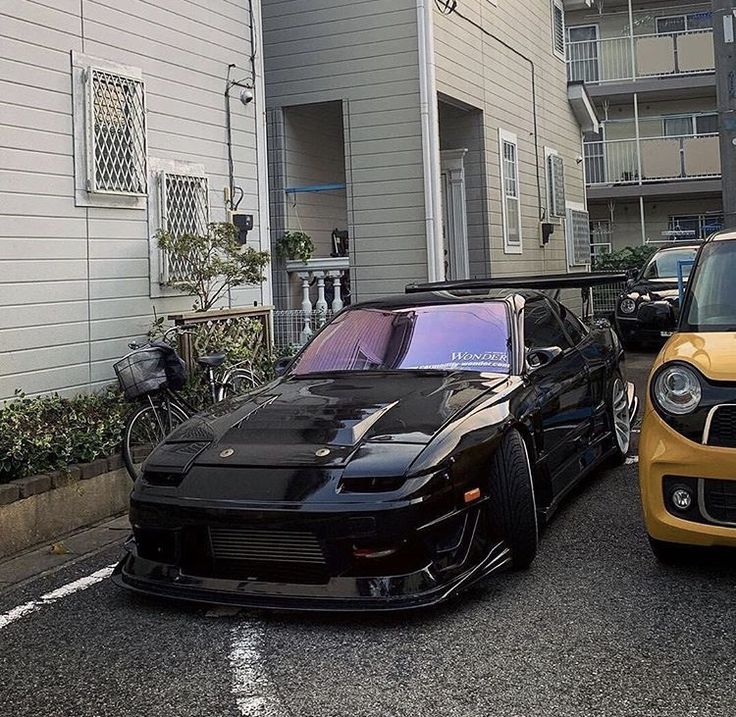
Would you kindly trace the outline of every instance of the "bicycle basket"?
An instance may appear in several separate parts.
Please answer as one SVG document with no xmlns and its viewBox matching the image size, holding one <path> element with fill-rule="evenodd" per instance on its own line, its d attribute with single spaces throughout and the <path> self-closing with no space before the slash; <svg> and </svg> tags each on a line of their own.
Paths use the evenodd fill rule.
<svg viewBox="0 0 736 717">
<path fill-rule="evenodd" d="M 127 400 L 133 400 L 142 396 L 159 390 L 167 385 L 166 359 L 165 352 L 158 347 L 152 346 L 137 350 L 127 355 L 113 366 L 121 388 Z"/>
</svg>

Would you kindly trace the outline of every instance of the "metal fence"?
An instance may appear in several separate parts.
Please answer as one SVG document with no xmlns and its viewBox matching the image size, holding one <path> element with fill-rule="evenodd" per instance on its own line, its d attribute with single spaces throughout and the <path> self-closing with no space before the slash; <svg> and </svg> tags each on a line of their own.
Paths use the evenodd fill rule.
<svg viewBox="0 0 736 717">
<path fill-rule="evenodd" d="M 313 334 L 332 318 L 333 314 L 332 310 L 322 311 L 315 310 L 309 313 L 299 310 L 279 310 L 274 312 L 274 347 L 277 355 L 284 355 L 295 352 L 309 340 Z"/>
<path fill-rule="evenodd" d="M 594 287 L 592 291 L 593 311 L 593 315 L 597 317 L 613 319 L 618 298 L 624 291 L 626 287 L 626 282 Z"/>
</svg>

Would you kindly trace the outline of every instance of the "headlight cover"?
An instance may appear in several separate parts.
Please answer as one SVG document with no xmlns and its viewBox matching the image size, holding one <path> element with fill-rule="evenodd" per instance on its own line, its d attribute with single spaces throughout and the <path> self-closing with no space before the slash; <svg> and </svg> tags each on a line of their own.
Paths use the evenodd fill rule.
<svg viewBox="0 0 736 717">
<path fill-rule="evenodd" d="M 699 378 L 695 371 L 681 364 L 674 364 L 664 367 L 655 378 L 653 390 L 653 398 L 660 408 L 668 413 L 675 415 L 687 415 L 696 410 L 702 400 L 702 386 Z"/>
<path fill-rule="evenodd" d="M 633 314 L 636 310 L 636 303 L 633 299 L 629 298 L 624 298 L 620 303 L 619 308 L 622 314 Z"/>
</svg>

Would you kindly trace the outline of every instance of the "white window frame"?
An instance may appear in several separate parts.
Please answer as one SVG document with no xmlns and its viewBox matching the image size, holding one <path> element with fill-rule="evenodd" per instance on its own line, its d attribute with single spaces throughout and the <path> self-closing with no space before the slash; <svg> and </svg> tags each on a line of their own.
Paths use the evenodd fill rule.
<svg viewBox="0 0 736 717">
<path fill-rule="evenodd" d="M 566 61 L 566 18 L 564 4 L 563 0 L 551 0 L 551 18 L 552 44 L 553 54 L 562 61 Z M 557 47 L 557 32 L 555 10 L 559 10 L 562 24 L 561 32 L 562 44 L 562 50 Z"/>
<path fill-rule="evenodd" d="M 150 297 L 155 298 L 171 296 L 182 296 L 176 288 L 167 286 L 163 283 L 167 278 L 167 265 L 156 239 L 157 230 L 164 228 L 166 217 L 166 210 L 165 203 L 162 199 L 162 179 L 164 174 L 189 175 L 199 177 L 207 180 L 208 192 L 207 201 L 209 222 L 213 221 L 210 200 L 210 192 L 209 177 L 203 164 L 196 164 L 188 162 L 149 157 L 149 178 L 148 213 L 151 220 L 149 241 L 150 289 Z"/>
<path fill-rule="evenodd" d="M 505 254 L 523 254 L 523 235 L 520 174 L 519 148 L 517 135 L 499 128 L 499 158 L 500 180 L 500 191 L 502 210 L 502 222 L 504 249 Z M 515 162 L 516 174 L 515 178 L 518 228 L 519 238 L 518 244 L 509 242 L 509 231 L 507 198 L 514 198 L 507 194 L 507 179 L 505 167 L 505 144 L 513 145 L 515 150 Z"/>
<path fill-rule="evenodd" d="M 692 16 L 702 14 L 698 12 L 691 12 L 689 13 L 681 13 L 670 15 L 659 16 L 655 18 L 655 30 L 657 35 L 663 35 L 661 36 L 682 34 L 695 31 L 701 31 L 706 32 L 707 28 L 696 28 L 693 30 L 690 26 L 690 21 Z M 660 20 L 684 19 L 684 30 L 672 32 L 660 32 L 659 27 Z"/>
<path fill-rule="evenodd" d="M 92 68 L 144 83 L 143 91 L 144 113 L 144 135 L 147 135 L 145 111 L 145 84 L 141 68 L 125 65 L 72 50 L 71 57 L 73 132 L 74 160 L 74 187 L 75 205 L 79 207 L 91 207 L 147 210 L 150 191 L 146 194 L 123 193 L 99 191 L 89 191 L 93 188 L 92 165 L 89 154 L 91 132 L 90 121 L 90 84 L 85 80 Z M 147 153 L 148 137 L 144 136 L 147 189 L 151 187 Z"/>
</svg>

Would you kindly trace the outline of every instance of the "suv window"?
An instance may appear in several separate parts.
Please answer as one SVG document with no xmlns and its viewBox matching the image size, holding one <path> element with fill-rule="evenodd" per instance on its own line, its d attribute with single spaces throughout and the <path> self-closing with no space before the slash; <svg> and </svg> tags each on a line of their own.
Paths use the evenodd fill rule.
<svg viewBox="0 0 736 717">
<path fill-rule="evenodd" d="M 524 311 L 524 340 L 526 348 L 530 349 L 557 346 L 564 350 L 570 346 L 569 340 L 567 339 L 560 323 L 547 300 L 542 298 L 527 301 Z"/>
<path fill-rule="evenodd" d="M 588 332 L 586 328 L 576 315 L 564 306 L 560 304 L 560 317 L 567 333 L 573 344 L 576 346 L 582 342 Z"/>
</svg>

